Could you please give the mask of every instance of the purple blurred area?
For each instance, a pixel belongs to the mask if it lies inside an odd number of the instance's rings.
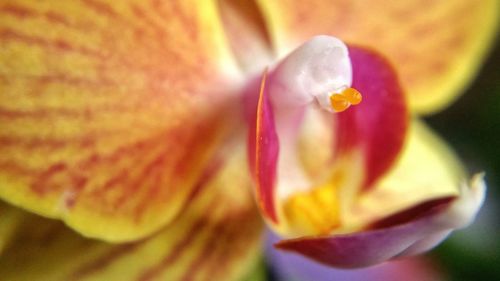
[[[390,262],[375,266],[363,269],[349,270],[331,268],[310,260],[299,255],[275,249],[273,245],[281,239],[270,231],[267,232],[265,249],[266,257],[273,275],[271,280],[278,281],[342,281],[344,280],[353,281],[441,281],[448,280],[440,270],[438,265],[429,258],[408,258]]]

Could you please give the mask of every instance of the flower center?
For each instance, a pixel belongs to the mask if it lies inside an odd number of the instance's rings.
[[[305,173],[306,167],[298,156],[299,148],[298,142],[306,113],[311,111],[320,112],[320,118],[327,117],[328,113],[335,113],[344,111],[352,105],[358,105],[362,100],[362,94],[352,87],[352,68],[347,47],[343,42],[336,38],[328,36],[317,36],[300,46],[279,62],[270,73],[270,97],[273,107],[276,120],[276,127],[280,142],[280,157],[278,165],[278,197],[280,201],[280,212],[286,223],[287,230],[283,234],[306,235],[314,235],[327,234],[339,226],[341,222],[339,196],[339,189],[343,183],[342,176],[338,171],[331,176],[331,170],[320,171],[316,177]],[[331,122],[326,122],[323,126],[319,126],[323,135],[332,129]],[[319,144],[314,149],[327,153],[328,149]],[[326,163],[319,169],[330,169],[330,163]],[[314,139],[313,135],[306,136]]]
[[[320,186],[317,186],[308,191],[298,192],[289,197],[284,203],[283,209],[284,215],[287,220],[288,226],[294,233],[302,235],[324,235],[328,234],[334,229],[340,225],[340,206],[338,192],[338,182],[339,178],[335,178]]]

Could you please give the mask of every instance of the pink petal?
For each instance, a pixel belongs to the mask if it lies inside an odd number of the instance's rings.
[[[276,180],[276,172],[279,149],[279,142],[275,127],[273,111],[265,85],[267,76],[267,70],[263,76],[261,84],[260,92],[257,109],[256,125],[255,144],[255,168],[257,183],[257,196],[260,206],[273,222],[277,222],[277,216],[274,204],[274,188]]]
[[[363,186],[364,189],[371,187],[375,181],[391,167],[401,150],[406,134],[409,121],[405,98],[397,77],[392,67],[386,59],[372,51],[362,48],[350,46],[349,51],[353,67],[353,87],[363,94],[363,102],[355,108],[338,114],[338,140],[337,149],[340,154],[346,153],[353,149],[363,148],[365,153],[365,169],[366,173]]]

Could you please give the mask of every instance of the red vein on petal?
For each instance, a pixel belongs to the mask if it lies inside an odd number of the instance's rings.
[[[42,37],[35,36],[31,35],[27,35],[12,29],[8,28],[0,29],[0,41],[16,41],[28,44],[37,45],[45,48],[49,48],[56,49],[63,52],[74,52],[83,55],[99,59],[99,60],[106,59],[106,56],[101,52],[97,50],[90,49],[86,47],[79,46],[75,46],[68,42],[62,39],[49,40]]]
[[[0,74],[0,79],[5,79],[5,84],[9,85],[8,84],[16,80],[28,80],[22,82],[30,82],[33,86],[35,88],[22,94],[27,95],[32,94],[37,95],[41,95],[46,89],[46,87],[52,84],[63,84],[69,86],[92,88],[105,87],[113,87],[117,86],[117,83],[106,78],[101,76],[99,79],[90,79],[82,77],[72,77],[66,74],[60,73],[59,74],[41,75],[31,75],[27,74],[7,75]]]
[[[156,183],[151,184],[150,181],[144,182],[149,179],[156,173],[161,173],[164,166],[165,161],[167,157],[167,151],[159,152],[159,155],[152,159],[149,163],[142,167],[141,172],[137,175],[135,179],[130,182],[130,184],[126,185],[127,189],[126,192],[122,192],[122,193],[114,203],[114,208],[119,208],[123,206],[127,201],[131,194],[136,194],[139,190],[144,189],[148,189]]]
[[[113,248],[108,252],[101,256],[81,266],[68,276],[70,276],[69,280],[75,280],[82,279],[104,269],[120,258],[124,257],[125,255],[132,254],[134,250],[139,249],[144,243],[148,243],[148,240],[144,240]],[[150,275],[153,276],[162,270],[162,267],[172,263],[182,254],[184,249],[189,246],[190,242],[198,236],[207,226],[207,217],[202,216],[192,224],[190,228],[186,231],[186,235],[177,243],[173,247],[160,262],[160,263],[145,270],[138,280],[150,280]],[[213,210],[213,205],[215,205],[215,200],[212,200],[208,205],[206,209]],[[159,239],[156,235],[148,239]],[[161,236],[161,233],[157,234]]]
[[[45,18],[50,22],[54,24],[59,24],[63,25],[67,27],[73,27],[67,18],[63,15],[53,11],[48,11],[44,13]]]
[[[183,276],[180,280],[183,281],[188,281],[193,280],[196,274],[199,274],[201,266],[209,260],[211,255],[213,255],[220,248],[222,240],[226,246],[227,236],[225,231],[228,227],[224,225],[225,224],[220,222],[216,225],[210,229],[210,236],[206,240],[206,242],[201,250],[187,267]],[[210,278],[216,278],[213,274]],[[218,262],[217,267],[221,266]]]
[[[144,200],[140,200],[134,211],[134,215],[137,221],[141,217],[146,205],[150,204],[156,197],[156,192],[160,191],[159,184],[160,184],[161,176],[165,176],[165,171],[160,169],[152,170],[161,166],[172,153],[167,151],[158,157],[149,165],[148,170],[149,175],[142,178],[152,177],[153,173],[157,173],[157,180],[152,181],[143,196]],[[199,151],[205,147],[199,144],[196,138],[191,138],[188,142],[184,142],[185,146],[191,148],[188,150],[184,150],[180,152],[179,158],[184,160],[177,163],[169,174],[176,175],[172,177],[174,181],[167,185],[168,189],[181,183],[175,183],[176,179],[185,177],[191,171],[192,167],[191,165],[187,165],[187,163],[191,163],[203,152]],[[208,141],[214,137],[209,135],[205,137]],[[210,128],[204,128],[205,132],[208,129],[210,135]],[[161,203],[165,205],[165,202]]]
[[[216,155],[209,161],[206,168],[201,175],[198,180],[194,185],[194,187],[181,208],[181,210],[187,209],[192,203],[201,193],[204,186],[217,176],[224,164],[224,159]],[[143,210],[145,205],[151,203],[151,201],[144,200],[136,207],[136,216],[141,216],[141,210]],[[150,198],[151,200],[155,200],[155,191],[156,193],[161,186],[157,185],[150,190],[145,198]],[[179,216],[181,216],[183,212],[179,212]]]
[[[22,176],[23,175],[31,175],[37,172],[36,171],[23,165],[19,165],[17,162],[11,161],[0,161],[0,170],[2,171],[6,171],[13,174]]]
[[[90,117],[91,115],[90,110],[88,109],[77,110],[65,108],[40,108],[32,110],[16,109],[7,109],[0,107],[0,118],[10,119],[23,118],[31,118],[35,119],[48,118],[69,118]],[[109,110],[108,107],[106,111],[121,111],[125,109],[119,109]],[[92,110],[92,115],[96,114],[94,107]]]
[[[188,247],[193,240],[206,230],[210,220],[206,216],[202,216],[192,224],[189,230],[186,231],[187,235],[176,244],[158,264],[147,269],[142,273],[138,280],[149,280],[161,272],[170,265],[175,262],[178,257],[183,254],[184,249]],[[104,269],[118,259],[128,254],[132,253],[132,251],[140,247],[141,243],[148,243],[147,240],[121,246],[112,250],[95,260],[80,267],[71,274],[69,280],[75,280],[82,279],[96,272]],[[198,204],[195,198],[202,188],[201,187],[208,183],[214,177],[215,177],[222,166],[219,164],[215,164],[201,177],[197,188],[193,191],[191,199],[188,204],[193,205]],[[207,205],[205,209],[210,210],[213,214],[217,208],[217,198],[213,198]],[[182,213],[174,222],[177,220],[182,219]],[[157,239],[154,235],[151,239]]]
[[[71,280],[75,281],[86,277],[96,272],[104,269],[113,263],[113,262],[122,257],[129,254],[132,254],[134,250],[138,248],[141,244],[140,242],[117,246],[113,248],[108,252],[92,261],[81,266],[69,275],[68,274],[67,280]]]
[[[61,139],[46,139],[38,137],[29,138],[25,137],[24,138],[4,136],[0,136],[0,151],[4,151],[4,149],[11,146],[16,147],[21,146],[25,150],[34,150],[40,147],[49,148],[55,150],[64,146],[69,142],[75,147],[84,148],[89,148],[95,145],[95,139],[90,137],[80,137]]]
[[[117,18],[121,17],[119,15],[112,7],[105,3],[94,0],[81,0],[83,4],[84,4],[89,8],[95,12],[103,16],[111,18]]]
[[[249,208],[242,210],[238,213],[229,215],[225,220],[232,227],[227,227],[225,232],[221,233],[221,237],[217,237],[219,247],[217,247],[213,250],[209,249],[208,253],[201,253],[199,256],[204,262],[206,273],[202,276],[208,276],[215,280],[218,275],[225,273],[225,268],[230,266],[229,261],[241,260],[235,257],[237,257],[245,254],[245,250],[251,250],[251,245],[248,244],[256,241],[249,241],[249,237],[260,239],[260,234],[262,229],[261,225],[261,221],[258,216],[254,211],[253,206],[249,206]],[[186,271],[185,279],[190,280],[188,272],[202,271],[201,265],[197,263],[196,267],[192,267]],[[229,240],[231,243],[227,244]],[[239,222],[245,222],[240,224]],[[213,266],[215,264],[218,266]]]
[[[122,158],[131,156],[129,154],[135,155],[135,157],[142,157],[141,153],[145,147],[151,148],[152,144],[158,146],[163,142],[159,141],[165,139],[163,134],[144,140],[139,141],[134,144],[115,149],[111,154],[105,156],[95,153],[76,163],[72,163],[71,167],[68,167],[66,163],[55,163],[45,170],[39,173],[38,177],[33,182],[32,187],[43,193],[49,190],[50,185],[51,186],[50,191],[55,192],[56,190],[53,185],[49,184],[51,178],[58,173],[62,171],[61,166],[64,166],[65,170],[73,170],[68,172],[70,174],[76,170],[88,170],[99,165],[103,166],[112,165],[117,162]]]
[[[21,5],[17,4],[8,3],[1,7],[0,8],[0,14],[5,13],[3,14],[8,14],[22,19],[25,18],[31,17],[37,15],[36,11],[34,10]]]
[[[31,187],[32,190],[36,193],[41,196],[44,196],[48,191],[48,189],[45,184],[47,182],[53,177],[57,175],[67,171],[68,168],[66,163],[59,162],[51,165],[44,171],[38,175],[37,179]]]
[[[158,40],[162,40],[166,38],[167,38],[164,28],[155,23],[152,19],[148,17],[147,13],[140,7],[137,5],[131,5],[131,8],[135,16],[142,22],[146,24],[156,35]]]
[[[185,8],[181,7],[182,3],[183,2],[173,1],[151,0],[147,2],[151,12],[157,15],[162,19],[166,19],[174,17],[185,27],[191,26],[189,16],[185,12]],[[198,29],[192,28],[186,28],[185,30],[191,39],[195,40],[198,34]],[[169,10],[164,7],[168,6]]]
[[[38,18],[48,20],[46,21],[52,24],[55,24],[78,30],[85,31],[94,30],[97,28],[90,22],[81,23],[75,24],[70,22],[66,16],[55,11],[50,10],[43,12],[32,9],[17,3],[15,4],[10,3],[0,7],[0,14],[8,15],[19,18],[24,20],[34,18]]]
[[[145,281],[152,280],[156,276],[160,274],[166,268],[177,260],[184,253],[184,249],[190,246],[191,242],[199,235],[201,234],[203,230],[207,228],[207,223],[206,218],[203,218],[198,221],[186,232],[186,236],[178,243],[174,247],[169,253],[160,260],[160,262],[144,270],[141,274],[136,280],[141,281]]]

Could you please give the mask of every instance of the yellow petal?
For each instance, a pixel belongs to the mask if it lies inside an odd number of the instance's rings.
[[[0,258],[0,275],[2,279],[14,281],[101,280],[194,280],[241,280],[259,259],[262,225],[251,194],[250,181],[246,171],[245,158],[245,148],[241,146],[236,150],[227,151],[233,155],[224,162],[214,166],[206,176],[206,185],[190,203],[189,208],[170,225],[149,238],[131,243],[115,245],[83,238],[58,222],[33,216],[24,223],[24,229],[16,236],[16,240]]]
[[[236,280],[239,281],[267,281],[268,270],[267,269],[268,267],[264,258],[261,258],[259,262],[256,265],[244,279]]]
[[[274,55],[272,51],[270,39],[263,17],[255,1],[218,0],[217,2],[228,43],[231,47],[234,56],[242,70],[252,74],[258,73],[268,66]]]
[[[329,1],[323,0],[303,1],[283,0],[273,1],[259,0],[269,26],[274,45],[283,53],[303,42],[312,36],[320,34],[330,34],[352,44],[366,45],[379,51],[390,59],[398,69],[403,85],[409,93],[411,107],[417,112],[428,113],[441,109],[463,91],[477,71],[495,36],[500,8],[497,0],[471,1],[467,0],[445,1],[424,1],[420,0],[402,1],[369,0],[347,1]]]
[[[224,81],[228,81],[228,71],[235,69],[230,59],[213,3],[193,1],[107,1],[95,0],[73,1],[15,1],[0,2],[0,197],[11,203],[42,215],[61,219],[84,235],[115,241],[133,240],[151,233],[172,220],[183,206],[219,138],[223,121],[213,112],[221,112],[220,102],[227,98]]]
[[[460,191],[460,185],[469,182],[460,162],[452,151],[424,124],[419,121],[412,121],[409,138],[400,158],[393,168],[377,185],[374,189],[364,194],[353,204],[350,212],[343,218],[346,229],[354,229],[365,226],[371,222],[375,221],[408,208],[433,199],[459,195]]]

